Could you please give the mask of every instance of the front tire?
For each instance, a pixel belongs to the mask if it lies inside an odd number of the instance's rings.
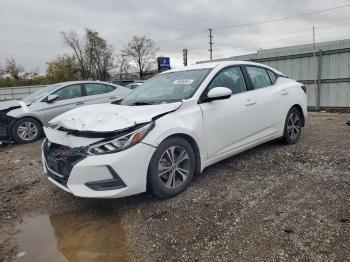
[[[285,121],[285,125],[283,139],[286,144],[295,144],[299,139],[301,134],[302,126],[302,117],[300,112],[297,108],[293,107],[289,110]]]
[[[196,159],[194,150],[190,143],[185,139],[181,137],[172,137],[162,142],[155,152],[151,160],[148,172],[148,181],[150,192],[155,195],[161,198],[166,198],[174,196],[182,192],[186,188],[193,178],[196,168]]]
[[[34,142],[40,139],[43,133],[42,128],[40,122],[35,119],[26,117],[18,120],[17,120],[13,126],[12,131],[12,135],[14,139],[17,143],[23,144],[30,143]]]

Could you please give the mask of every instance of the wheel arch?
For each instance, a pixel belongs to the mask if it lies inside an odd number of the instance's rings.
[[[305,124],[305,117],[304,112],[302,108],[299,104],[295,104],[289,109],[294,108],[295,108],[299,111],[302,118],[302,125],[304,128]]]
[[[177,133],[167,134],[169,135],[163,138],[164,139],[159,140],[158,145],[163,142],[169,139],[178,137],[179,138],[185,139],[188,143],[189,142],[193,149],[195,154],[196,160],[196,169],[194,175],[199,174],[201,171],[201,167],[202,163],[201,162],[201,158],[199,146],[197,142],[191,135],[184,133],[179,132]],[[148,193],[150,189],[150,187],[149,173],[151,162],[150,160],[147,170],[146,190]]]
[[[32,119],[37,121],[40,125],[41,129],[43,128],[43,124],[41,120],[38,118],[34,116],[30,115],[23,115],[19,117],[15,117],[17,118],[10,124],[8,128],[10,136],[11,136],[11,139],[14,139],[13,134],[14,130],[13,129],[16,123],[20,120],[26,118]],[[43,134],[43,131],[42,132]]]
[[[14,124],[20,120],[26,118],[33,119],[37,121],[41,126],[42,128],[43,126],[43,124],[41,120],[37,117],[30,115],[23,115],[19,117],[18,117],[12,122],[10,127],[12,131],[12,129]]]
[[[168,139],[175,137],[180,137],[184,139],[190,143],[195,153],[196,159],[196,169],[195,174],[199,174],[201,170],[201,159],[200,150],[198,144],[195,139],[191,136],[187,134],[183,133],[175,133],[165,138],[162,142]]]

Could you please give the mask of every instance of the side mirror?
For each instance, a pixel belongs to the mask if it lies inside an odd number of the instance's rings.
[[[204,98],[204,101],[207,102],[213,101],[216,100],[221,100],[230,98],[232,94],[232,90],[228,89],[230,88],[222,87],[215,87],[208,92],[207,97]]]
[[[47,103],[52,103],[59,98],[59,96],[54,94],[55,95],[49,95],[47,98]]]

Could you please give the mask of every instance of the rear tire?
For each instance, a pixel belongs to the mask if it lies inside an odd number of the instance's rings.
[[[38,120],[32,118],[24,117],[25,118],[21,118],[15,122],[12,128],[12,135],[14,139],[17,143],[23,144],[30,143],[34,142],[38,140],[42,137],[43,132],[41,124]]]
[[[186,188],[193,178],[196,168],[196,158],[194,150],[190,143],[185,139],[181,137],[173,137],[164,141],[160,144],[152,157],[148,172],[148,185],[151,193],[161,198],[173,197],[181,192]]]
[[[284,142],[289,145],[291,144],[295,144],[299,139],[301,134],[303,124],[302,123],[302,118],[301,113],[297,108],[293,107],[289,110],[289,111],[286,118],[285,123],[283,139]]]

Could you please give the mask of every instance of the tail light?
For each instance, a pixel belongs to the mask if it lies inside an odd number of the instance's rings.
[[[301,88],[305,93],[306,95],[307,91],[307,86],[306,85],[302,85]]]

